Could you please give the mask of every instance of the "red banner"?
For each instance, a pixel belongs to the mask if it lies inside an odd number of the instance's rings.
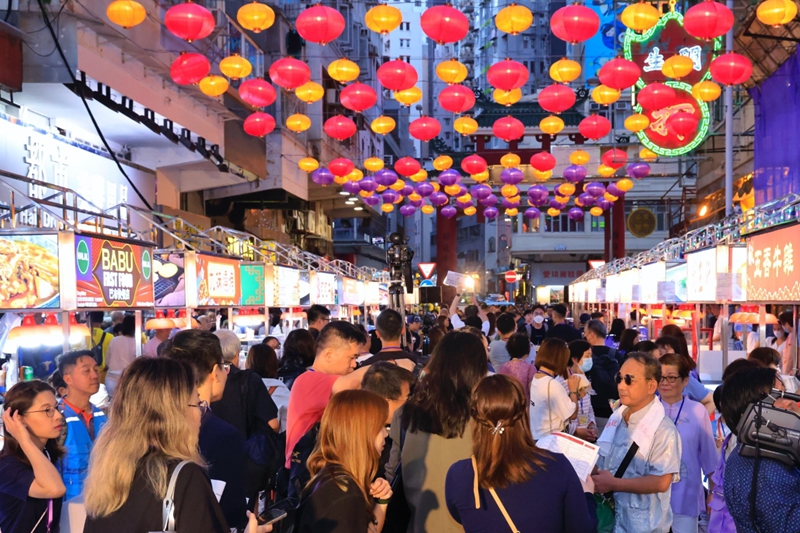
[[[797,303],[800,299],[800,268],[794,268],[793,243],[797,238],[800,227],[796,225],[752,236],[747,238],[748,263],[747,268],[747,293],[748,301],[757,302],[780,303]]]

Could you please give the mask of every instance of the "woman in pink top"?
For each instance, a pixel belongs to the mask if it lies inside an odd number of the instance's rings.
[[[536,367],[525,360],[530,355],[531,344],[530,340],[525,332],[517,332],[509,338],[506,344],[506,349],[510,357],[510,361],[506,362],[498,369],[498,373],[516,378],[523,385],[526,395],[528,401],[530,401],[530,388],[531,382],[536,372]]]

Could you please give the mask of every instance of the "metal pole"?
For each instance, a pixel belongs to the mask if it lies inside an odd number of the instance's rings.
[[[733,215],[733,90],[732,86],[726,86],[724,95],[725,117],[725,213],[726,217]],[[733,28],[726,35],[726,52],[732,52],[734,49],[734,39]],[[734,6],[733,0],[727,0],[726,4],[729,9],[733,10]]]

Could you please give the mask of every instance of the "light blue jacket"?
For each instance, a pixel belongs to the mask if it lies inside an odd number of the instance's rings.
[[[66,489],[65,502],[83,493],[83,486],[88,470],[90,455],[93,445],[93,441],[82,418],[65,402],[61,401],[60,405],[67,425],[67,435],[64,446],[67,451],[66,455],[60,462],[60,469]],[[102,410],[90,404],[93,415],[94,433],[96,439],[107,420],[105,414]]]

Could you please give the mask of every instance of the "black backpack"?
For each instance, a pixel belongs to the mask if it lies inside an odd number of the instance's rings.
[[[101,338],[98,344],[94,346],[91,350],[96,363],[99,367],[103,365],[103,346],[107,333],[106,331],[103,331]]]

